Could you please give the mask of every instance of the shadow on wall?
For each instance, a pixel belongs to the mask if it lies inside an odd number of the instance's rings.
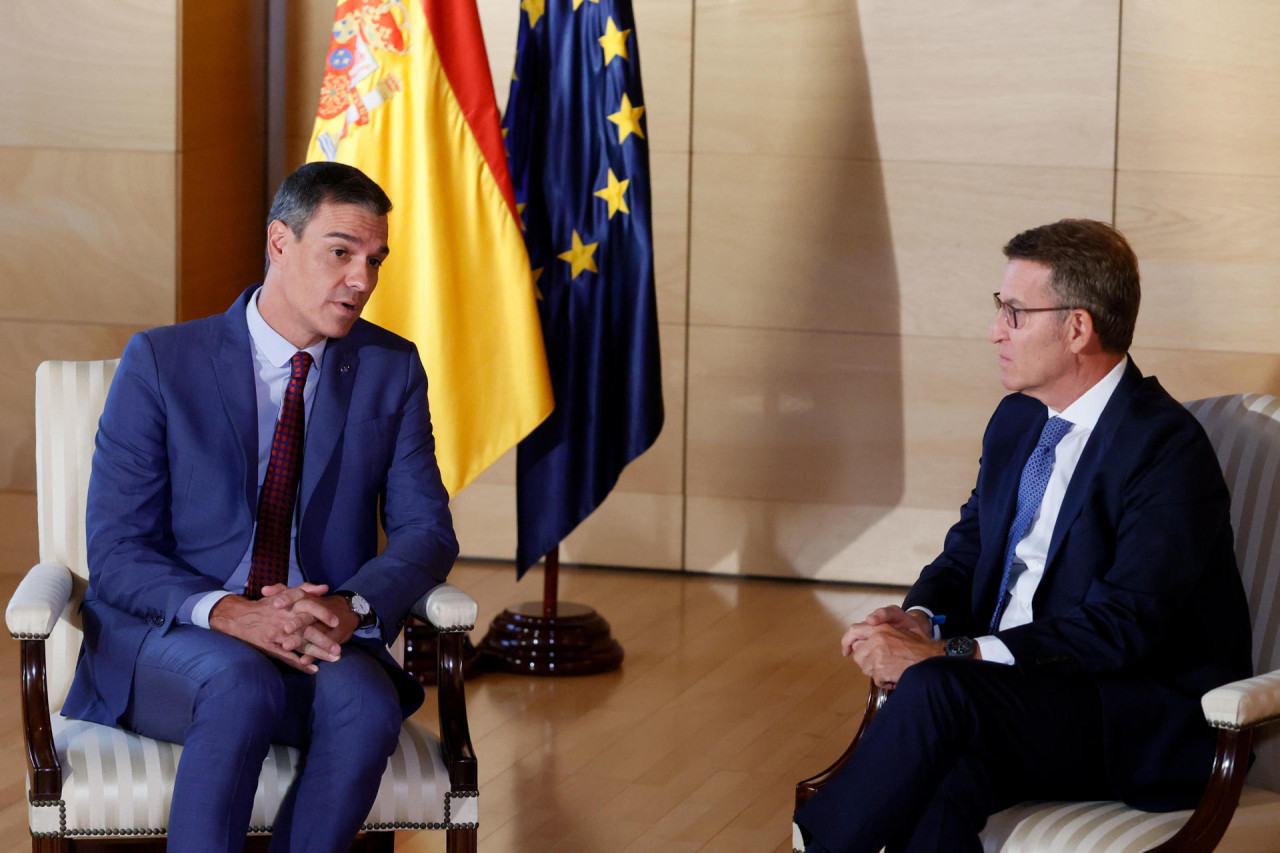
[[[745,317],[752,329],[703,328],[690,341],[689,568],[758,575],[816,577],[900,502],[904,492],[903,376],[899,329],[899,281],[856,4],[830,14],[830,26],[839,31],[821,39],[841,68],[811,71],[822,80],[800,80],[792,112],[807,116],[838,110],[813,124],[798,120],[785,130],[761,124],[767,137],[751,145],[783,152],[784,156],[756,158],[770,175],[738,178],[753,185],[754,225],[772,232],[762,235],[748,227],[735,236],[744,257],[764,258],[768,270],[735,269],[743,288],[780,288],[785,301],[745,294],[743,298],[778,308],[776,316]],[[812,44],[780,37],[772,46],[769,67],[816,70]],[[767,257],[747,244],[759,238],[773,250]],[[715,423],[710,435],[699,424]]]

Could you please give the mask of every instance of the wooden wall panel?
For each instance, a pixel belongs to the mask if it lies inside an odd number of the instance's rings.
[[[0,147],[0,229],[10,247],[2,262],[5,298],[0,301],[0,319],[40,321],[89,321],[97,323],[156,324],[172,322],[175,262],[175,171],[172,153],[140,151]]]
[[[262,280],[264,265],[266,197],[265,174],[266,144],[266,0],[251,0],[229,4],[211,4],[195,0],[183,4],[182,22],[178,173],[179,183],[177,318],[187,320],[223,312],[247,285]]]
[[[1118,164],[1122,170],[1280,176],[1280,54],[1274,47],[1280,40],[1280,5],[1268,0],[1221,0],[1210,5],[1192,0],[1125,0],[1124,9]]]
[[[761,0],[709,0],[698,4],[695,92],[695,150],[782,155],[1109,168],[1112,164],[1118,0],[1046,4],[963,0],[895,2],[812,0],[784,5]]]
[[[0,90],[0,146],[22,146],[172,151],[175,144],[174,114],[176,105],[177,39],[175,0],[74,0],[52,4],[39,0],[9,0],[4,6],[6,25],[0,28],[0,56],[4,56],[4,84]]]
[[[1128,235],[1138,255],[1143,278],[1143,297],[1136,344],[1168,349],[1280,353],[1280,338],[1275,331],[1280,312],[1280,238],[1280,177],[1120,171],[1117,186],[1117,226]]]
[[[991,314],[989,293],[998,289],[1005,264],[999,248],[1022,229],[1071,215],[1110,219],[1113,174],[1107,170],[699,154],[695,156],[692,229],[691,322],[715,325],[985,338]]]

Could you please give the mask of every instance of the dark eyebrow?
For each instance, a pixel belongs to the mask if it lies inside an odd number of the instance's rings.
[[[345,232],[337,231],[327,232],[325,237],[342,239],[351,243],[359,243],[358,238]],[[389,253],[389,247],[385,244],[378,249],[377,254],[385,255]]]

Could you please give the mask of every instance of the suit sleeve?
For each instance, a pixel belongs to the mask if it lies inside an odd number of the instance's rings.
[[[88,595],[158,626],[173,619],[182,603],[192,595],[218,590],[217,581],[201,574],[177,556],[169,516],[172,485],[166,440],[167,420],[155,354],[146,333],[135,335],[127,345],[107,397],[95,442],[86,513],[90,589]]]
[[[396,637],[417,600],[445,580],[459,552],[449,508],[449,497],[443,485],[436,458],[427,395],[427,377],[415,348],[411,355],[399,426],[381,500],[381,521],[388,541],[380,554],[364,564],[342,587],[359,591],[370,603],[379,618],[384,642],[389,643]]]

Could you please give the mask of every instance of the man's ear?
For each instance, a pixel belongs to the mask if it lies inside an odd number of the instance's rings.
[[[1069,347],[1073,353],[1080,353],[1092,347],[1096,347],[1098,340],[1093,324],[1092,315],[1085,309],[1073,309],[1066,323],[1066,335]]]
[[[274,264],[282,255],[291,241],[292,235],[291,229],[282,221],[277,219],[272,221],[268,226],[267,243],[268,260]]]

